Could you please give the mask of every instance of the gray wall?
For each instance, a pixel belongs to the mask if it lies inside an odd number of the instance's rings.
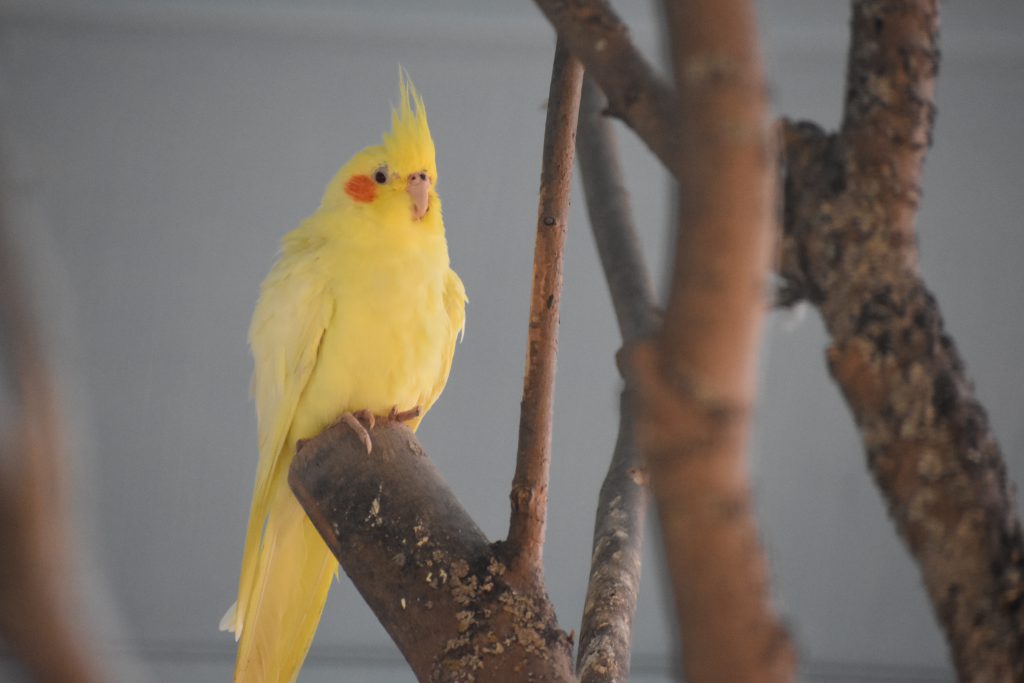
[[[378,139],[396,95],[396,63],[406,65],[426,100],[436,142],[452,259],[469,290],[468,329],[445,394],[419,431],[421,439],[468,509],[492,538],[504,534],[518,415],[540,153],[552,36],[533,4],[452,0],[407,10],[396,0],[340,3],[8,0],[0,3],[0,92],[5,142],[24,242],[44,297],[71,415],[82,551],[80,573],[109,662],[140,667],[120,670],[124,680],[227,681],[234,645],[215,625],[233,597],[256,455],[245,332],[258,287],[282,235],[315,207],[324,183],[351,152]],[[753,456],[756,491],[779,604],[798,642],[809,680],[944,680],[949,666],[915,569],[892,532],[841,399],[823,368],[824,335],[816,313],[771,315],[762,356],[763,384]],[[946,6],[936,144],[929,158],[920,228],[923,269],[956,337],[1018,481],[1024,477],[1020,408],[1024,233],[1019,224],[1024,147],[1019,121],[1024,99],[1024,12],[1017,2],[994,0]],[[593,507],[614,436],[618,380],[612,362],[617,333],[577,193],[568,246],[547,559],[549,587],[564,628],[578,628],[587,570]],[[817,0],[760,3],[776,111],[833,126],[839,121],[848,3]],[[411,681],[395,649],[345,579],[333,591],[303,680]],[[622,141],[636,213],[650,261],[663,276],[668,197],[665,175],[625,130]],[[667,681],[672,641],[653,543],[648,557],[635,640],[637,681]],[[645,4],[619,3],[642,44],[653,52],[656,23]]]

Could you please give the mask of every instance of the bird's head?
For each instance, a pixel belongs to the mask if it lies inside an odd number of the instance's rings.
[[[405,73],[400,71],[400,105],[392,109],[390,131],[384,133],[381,144],[363,149],[342,168],[328,186],[323,197],[322,206],[328,208],[348,206],[365,213],[378,225],[406,225],[409,220],[428,225],[440,224],[440,201],[434,189],[437,177],[434,145],[429,129],[422,99]]]

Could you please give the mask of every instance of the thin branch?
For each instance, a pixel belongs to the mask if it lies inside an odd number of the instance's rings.
[[[591,567],[581,626],[577,668],[580,683],[626,683],[629,679],[633,622],[640,586],[645,513],[648,497],[643,475],[638,466],[632,416],[626,391],[621,395],[619,432],[609,469],[600,490],[594,531]]]
[[[582,621],[577,666],[580,683],[621,683],[629,680],[632,628],[640,582],[644,523],[647,495],[637,461],[632,417],[624,391],[620,405],[620,426],[612,460],[600,492],[595,523],[591,569]],[[610,291],[623,340],[627,345],[656,331],[659,322],[652,286],[640,250],[610,126],[602,114],[604,98],[589,78],[585,78],[581,98],[577,151],[592,229]]]
[[[621,119],[634,129],[655,155],[671,170],[679,160],[677,131],[675,124],[676,100],[674,91],[654,70],[630,40],[628,28],[605,0],[591,0],[587,2],[564,2],[560,0],[534,0],[575,56],[584,63],[588,74],[598,83],[608,99],[608,113]]]
[[[639,239],[631,215],[628,197],[610,124],[602,114],[605,99],[588,75],[584,80],[581,101],[577,151],[590,222],[623,341],[628,344],[653,334],[661,323],[661,315],[657,308],[652,281],[642,255]]]
[[[420,682],[487,681],[513,683],[528,680],[568,683],[573,680],[569,637],[557,627],[554,611],[537,576],[519,576],[504,564],[502,551],[486,538],[455,497],[410,430],[397,422],[379,424],[372,432],[375,453],[368,458],[362,443],[350,428],[340,423],[301,444],[288,473],[290,487],[341,566],[406,658]]]
[[[922,163],[931,137],[937,64],[938,5],[935,0],[908,2],[861,0],[854,3],[846,104],[840,136],[829,136],[807,123],[792,129],[786,144],[791,150],[786,188],[787,210],[792,222],[785,241],[783,273],[794,291],[804,292],[818,304],[833,341],[828,351],[829,369],[842,389],[863,437],[870,467],[899,532],[918,563],[961,681],[1024,681],[1024,542],[1004,459],[952,339],[946,334],[937,304],[917,272],[915,222]]]
[[[680,628],[684,673],[689,682],[787,681],[794,676],[795,654],[772,608],[766,569],[752,509],[746,455],[751,410],[756,390],[756,361],[775,226],[775,159],[769,131],[753,6],[749,0],[692,0],[665,3],[680,101],[678,181],[680,196],[677,251],[665,321],[657,340],[636,345],[627,376],[636,393],[637,436],[658,512]]]
[[[10,430],[0,434],[0,634],[34,680],[85,683],[101,680],[99,667],[87,649],[88,641],[78,622],[77,606],[70,574],[66,471],[59,437],[61,425],[53,393],[52,382],[29,305],[29,297],[18,278],[19,268],[10,245],[4,208],[0,204],[0,381],[12,384],[2,388],[2,400],[12,400],[15,410]]]
[[[545,531],[559,312],[563,275],[563,254],[568,217],[569,193],[574,155],[574,143],[583,68],[559,40],[555,50],[545,129],[527,353],[516,468],[511,491],[511,516],[507,544],[514,570],[540,574]]]

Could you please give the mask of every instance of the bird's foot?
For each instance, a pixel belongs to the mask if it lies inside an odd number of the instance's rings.
[[[388,420],[395,422],[406,422],[420,416],[422,411],[418,405],[408,410],[399,412],[396,405],[389,411]]]
[[[372,413],[367,410],[361,410],[354,413],[347,411],[341,415],[340,421],[347,425],[356,435],[365,447],[368,454],[372,452],[372,442],[368,431],[374,428],[376,420]],[[362,423],[365,422],[366,426]]]

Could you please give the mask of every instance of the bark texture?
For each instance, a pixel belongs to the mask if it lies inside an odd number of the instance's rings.
[[[644,520],[648,496],[643,472],[637,459],[633,420],[625,392],[620,405],[619,433],[609,469],[601,488],[596,515],[590,575],[582,620],[577,670],[581,683],[615,683],[629,681],[632,628],[640,584]],[[655,332],[659,323],[651,282],[641,255],[639,240],[634,227],[610,127],[602,115],[603,97],[590,79],[585,78],[581,99],[577,150],[590,221],[624,344],[628,345]]]
[[[1024,547],[1012,489],[999,448],[953,342],[944,329],[938,306],[917,272],[914,222],[920,195],[921,166],[931,139],[934,83],[938,64],[936,1],[900,2],[875,0],[855,2],[844,121],[840,135],[830,136],[808,123],[792,127],[787,138],[789,168],[786,186],[788,221],[783,263],[789,297],[807,297],[818,305],[833,340],[827,354],[830,371],[841,388],[863,437],[870,468],[900,533],[921,568],[925,585],[948,640],[960,681],[1024,681]]]
[[[490,544],[453,495],[409,429],[398,423],[383,423],[371,431],[375,451],[368,456],[362,443],[345,425],[336,425],[301,445],[289,472],[289,485],[345,571],[406,658],[419,681],[435,683],[573,681],[569,637],[557,627],[553,610],[539,580],[510,571],[508,556],[502,544]]]
[[[775,227],[775,157],[769,131],[752,3],[742,0],[694,0],[666,3],[679,99],[679,160],[676,165],[680,196],[677,250],[664,324],[656,339],[636,346],[627,376],[636,393],[635,415],[640,452],[647,466],[658,513],[680,629],[684,674],[693,683],[791,681],[795,666],[795,653],[771,606],[766,567],[753,516],[746,459],[751,410],[756,390],[756,357]]]
[[[511,493],[511,517],[507,543],[514,567],[540,575],[546,520],[559,313],[563,276],[564,247],[568,219],[569,199],[582,74],[582,67],[560,40],[555,51],[545,128],[539,205],[538,209],[530,316],[516,466]]]
[[[961,681],[1024,681],[1024,541],[1004,461],[982,406],[978,403],[953,339],[945,332],[938,307],[917,271],[914,221],[920,196],[920,167],[930,141],[935,108],[932,97],[938,61],[937,37],[938,7],[934,0],[855,0],[843,126],[839,133],[826,133],[812,123],[784,121],[786,168],[783,241],[779,269],[786,283],[779,295],[783,304],[806,298],[819,308],[832,338],[828,364],[861,430],[869,464],[900,533],[919,566]],[[610,110],[621,117],[674,173],[678,173],[667,123],[640,122],[639,118],[668,116],[673,95],[644,75],[650,70],[634,47],[615,44],[614,52],[624,71],[641,75],[631,79],[597,79],[610,99],[644,103],[639,109]],[[588,69],[598,69],[604,58],[591,54],[606,32],[628,43],[628,34],[602,1],[571,9],[551,0],[536,0]]]

